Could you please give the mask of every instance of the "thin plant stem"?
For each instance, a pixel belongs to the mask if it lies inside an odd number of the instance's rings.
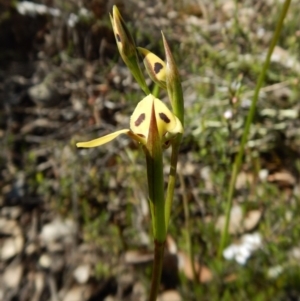
[[[178,134],[174,141],[172,145],[171,158],[170,165],[170,169],[168,183],[166,199],[165,206],[165,218],[166,228],[168,228],[170,217],[171,210],[174,196],[175,185],[176,183],[176,178],[177,164],[179,151],[180,143],[182,138],[182,134]]]
[[[156,301],[156,300],[158,293],[161,277],[163,261],[164,254],[164,250],[165,242],[161,242],[155,241],[154,257],[152,273],[151,285],[150,292],[149,301]]]
[[[163,170],[162,155],[153,158],[146,153],[147,173],[149,193],[149,198],[151,210],[153,227],[153,231],[154,239],[160,242],[164,242],[166,238],[165,216],[164,203],[164,191]]]
[[[171,51],[163,33],[162,32],[163,41],[166,57],[166,80],[169,99],[170,99],[174,114],[178,117],[184,127],[184,101],[183,94],[180,77],[175,60],[174,59]],[[178,134],[172,143],[172,147],[170,167],[166,199],[165,208],[165,222],[166,228],[168,228],[170,217],[171,209],[173,201],[174,196],[174,192],[176,181],[176,174],[178,157],[180,144],[182,139],[182,134]]]
[[[161,140],[159,138],[159,133],[156,119],[154,104],[152,108],[149,133],[145,150],[147,169],[147,177],[148,181],[149,197],[152,219],[152,223],[154,238],[154,256],[152,276],[149,301],[156,301],[156,299],[159,288],[161,276],[165,242],[166,238],[165,209],[164,192],[163,160]]]
[[[181,188],[182,192],[183,206],[185,221],[185,235],[186,247],[188,254],[190,258],[192,268],[193,278],[194,284],[197,284],[197,278],[195,266],[194,261],[194,256],[191,239],[191,233],[190,216],[189,211],[188,200],[186,192],[186,188],[183,175],[179,172],[178,174]]]
[[[151,207],[152,221],[154,233],[154,240],[160,242],[165,242],[166,236],[164,195],[164,185],[163,164],[163,160],[162,147],[157,124],[154,103],[152,109],[148,136],[146,145],[144,149],[145,150],[147,169],[147,175],[149,195],[150,207]]]
[[[257,101],[258,101],[259,92],[264,82],[265,76],[270,64],[271,56],[279,38],[280,33],[283,27],[283,23],[289,7],[291,0],[285,0],[273,36],[266,58],[259,76],[253,97],[251,106],[248,114],[243,133],[240,146],[239,151],[235,158],[228,191],[226,203],[226,211],[225,213],[226,217],[225,226],[222,232],[221,241],[218,252],[218,258],[220,259],[228,237],[228,234],[230,215],[235,185],[238,173],[241,165],[245,147],[249,133],[251,124],[253,120]]]
[[[156,97],[158,97],[160,89],[159,85],[157,84],[155,84],[153,90],[152,91],[152,95]]]

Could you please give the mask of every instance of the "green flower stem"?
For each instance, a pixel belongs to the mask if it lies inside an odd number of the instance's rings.
[[[158,293],[161,276],[165,242],[166,238],[165,209],[164,198],[164,187],[163,166],[162,143],[160,138],[155,115],[155,108],[153,104],[152,108],[151,117],[147,142],[145,149],[147,169],[147,177],[148,181],[149,197],[152,219],[152,223],[155,245],[153,266],[151,286],[149,301],[156,301],[157,293]]]
[[[189,212],[188,199],[186,191],[186,187],[182,173],[178,172],[180,173],[178,174],[181,188],[182,192],[183,209],[184,213],[185,223],[185,233],[184,231],[185,237],[185,241],[186,249],[190,259],[192,268],[193,277],[194,285],[198,283],[197,279],[198,279],[195,267],[194,260],[194,254],[192,246],[191,233],[190,213]]]
[[[251,124],[253,120],[257,101],[258,101],[259,92],[264,82],[265,76],[270,64],[271,56],[279,38],[280,33],[283,26],[283,23],[289,7],[291,0],[285,0],[273,37],[263,66],[259,77],[257,83],[253,97],[252,103],[248,114],[242,137],[240,146],[239,151],[235,159],[231,176],[229,188],[227,196],[226,207],[226,219],[225,226],[222,232],[221,241],[218,252],[218,258],[220,259],[222,255],[223,250],[227,241],[230,216],[235,185],[238,173],[241,165],[245,147],[250,129]]]
[[[159,85],[155,84],[153,90],[152,91],[152,95],[156,97],[157,99],[159,94],[160,89]]]
[[[162,149],[160,140],[156,138],[156,143],[147,143],[148,147],[145,152],[146,153],[147,173],[149,194],[150,206],[152,218],[152,224],[154,239],[154,256],[149,301],[156,301],[160,283],[162,270],[164,252],[164,248],[166,237],[164,198],[164,188],[163,165]],[[151,133],[148,142],[151,138]]]
[[[166,58],[166,78],[168,94],[173,110],[174,114],[178,117],[184,127],[184,102],[180,76],[178,71],[177,66],[169,46],[165,37],[162,32],[163,42]],[[172,148],[169,177],[165,207],[165,216],[166,228],[168,228],[174,195],[174,191],[176,182],[176,174],[178,157],[180,144],[182,139],[182,134],[178,134],[172,143]]]
[[[166,238],[165,216],[164,203],[164,186],[163,169],[162,152],[160,148],[160,156],[157,152],[155,156],[151,156],[149,152],[146,151],[147,176],[148,180],[149,198],[152,217],[153,231],[154,239],[160,242],[164,242]]]
[[[163,262],[164,250],[165,243],[161,242],[155,241],[154,258],[152,274],[151,285],[150,292],[149,301],[156,301],[160,283]]]
[[[170,169],[168,183],[166,199],[165,206],[165,218],[166,228],[168,228],[170,217],[173,200],[176,181],[176,177],[177,165],[179,150],[180,145],[182,137],[182,134],[178,134],[174,140],[172,144],[171,159],[170,165]]]

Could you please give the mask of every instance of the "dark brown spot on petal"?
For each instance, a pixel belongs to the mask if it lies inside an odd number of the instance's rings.
[[[145,113],[142,113],[135,122],[135,126],[139,126],[145,119]]]
[[[135,134],[140,137],[145,138],[145,135],[141,134]]]
[[[156,75],[157,74],[159,73],[162,68],[163,70],[163,65],[160,63],[156,62],[154,65],[154,70]]]
[[[163,113],[159,113],[160,118],[165,122],[168,123],[170,122],[170,120],[167,116],[167,115]]]
[[[120,42],[121,42],[121,39],[119,34],[116,34],[117,41]]]

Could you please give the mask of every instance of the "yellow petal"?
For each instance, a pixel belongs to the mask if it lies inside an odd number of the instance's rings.
[[[166,148],[168,148],[170,144],[170,140],[175,137],[178,133],[183,133],[183,127],[179,119],[175,116],[176,121],[176,125],[173,129],[166,133],[163,140],[165,149]]]
[[[88,148],[96,147],[107,143],[111,141],[117,137],[122,134],[129,134],[127,133],[131,130],[127,129],[123,129],[99,138],[89,141],[85,142],[81,142],[77,143],[76,144],[77,147]]]
[[[175,133],[174,131],[182,132],[182,127],[180,121],[176,117],[167,107],[162,101],[156,98],[151,94],[146,96],[143,100],[139,102],[131,117],[130,122],[130,127],[133,132],[138,136],[143,137],[147,140],[149,132],[152,108],[152,104],[154,103],[156,120],[159,133],[161,139],[168,132]]]
[[[165,89],[166,89],[166,67],[165,62],[153,53],[146,49],[141,47],[137,48],[140,54],[144,57],[143,61],[147,71],[151,79],[160,86]]]
[[[170,131],[168,132],[174,134],[183,133],[183,127],[181,122],[175,115],[176,125],[173,129],[168,130]]]

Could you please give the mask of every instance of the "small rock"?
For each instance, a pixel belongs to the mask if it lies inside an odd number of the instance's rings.
[[[53,273],[56,273],[61,272],[64,266],[64,261],[63,257],[57,254],[44,254],[40,256],[39,260],[39,264],[42,268],[46,269],[50,269]]]
[[[145,286],[140,282],[135,282],[133,286],[132,295],[133,299],[138,301],[139,300],[145,300],[146,298],[146,294],[147,294]]]
[[[74,221],[70,220],[62,220],[58,218],[54,220],[50,223],[44,225],[41,231],[40,237],[42,241],[46,244],[48,244],[54,241],[59,239],[70,240],[75,235],[76,231],[76,227]]]
[[[297,247],[293,247],[288,253],[288,255],[291,260],[294,260],[298,262],[300,261],[300,248],[299,246]]]
[[[102,301],[116,301],[116,299],[112,296],[108,295],[110,296],[104,297],[106,298]]]
[[[23,249],[24,243],[24,239],[21,235],[17,235],[17,236],[9,238],[3,240],[3,243],[0,249],[0,259],[3,260],[7,260],[15,256],[20,253]]]
[[[268,277],[272,279],[276,278],[284,271],[284,267],[281,265],[278,265],[274,266],[268,269],[267,274]]]
[[[14,235],[19,235],[22,233],[21,229],[18,224],[15,220],[6,219],[4,218],[0,218],[0,233],[6,235],[11,235],[16,236]]]
[[[25,253],[30,256],[31,255],[35,253],[36,251],[37,253],[38,248],[36,244],[34,243],[30,243],[26,246],[25,251]]]
[[[3,275],[3,280],[6,286],[10,288],[17,288],[19,285],[22,277],[23,271],[23,266],[20,264],[14,264],[7,266]]]
[[[91,269],[89,265],[80,265],[74,270],[73,275],[76,280],[79,284],[82,284],[87,283],[88,280],[90,276]]]
[[[48,269],[51,265],[51,259],[49,255],[48,254],[44,254],[40,256],[39,261],[39,265],[43,268]]]
[[[56,91],[54,87],[51,87],[44,83],[39,84],[35,85],[28,89],[28,93],[33,102],[35,102],[38,106],[43,107],[48,107],[58,104],[61,99],[61,98],[60,94]]]
[[[258,175],[260,180],[263,182],[265,182],[267,180],[269,173],[268,169],[262,169],[260,170]]]
[[[32,279],[34,283],[34,293],[31,300],[33,301],[37,301],[41,300],[40,296],[42,295],[45,285],[46,281],[45,280],[46,277],[44,273],[42,272],[38,272],[36,273],[32,273]]]
[[[54,253],[63,252],[64,250],[64,245],[60,242],[52,241],[47,244],[47,249],[50,253]]]
[[[62,300],[63,301],[83,301],[88,300],[88,299],[91,295],[91,287],[84,285],[80,286],[75,286],[70,289],[66,294]]]
[[[1,211],[1,215],[13,220],[18,219],[16,218],[20,217],[22,210],[20,206],[12,206],[8,207],[3,207]]]
[[[0,218],[0,233],[6,236],[12,236],[7,238],[2,239],[0,247],[0,259],[5,260],[9,259],[20,253],[22,251],[24,244],[24,238],[23,238],[21,229],[16,221],[3,218]]]

